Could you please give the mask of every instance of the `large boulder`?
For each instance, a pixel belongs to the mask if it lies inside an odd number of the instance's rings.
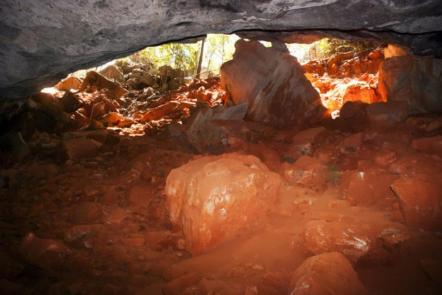
[[[442,101],[439,94],[442,93],[442,59],[437,59],[426,57],[418,57],[410,55],[404,56],[397,56],[386,59],[381,66],[379,72],[379,78],[378,91],[383,101],[396,101],[407,102],[409,113],[415,113],[438,112],[442,111]]]
[[[442,229],[442,186],[440,183],[440,177],[437,181],[438,176],[435,176],[434,179],[420,175],[416,175],[413,177],[402,177],[394,182],[391,187],[394,192],[399,198],[402,211],[406,221],[409,225],[427,229]]]
[[[322,295],[326,294],[331,295],[356,295],[369,294],[360,281],[357,274],[348,260],[341,254],[337,252],[330,252],[311,257],[304,261],[296,270],[293,274],[290,285],[291,289],[291,295]]]
[[[275,173],[270,171],[259,159],[253,156],[231,153],[218,156],[207,156],[199,158],[171,171],[167,178],[165,188],[170,216],[170,220],[173,224],[182,228],[186,242],[186,248],[193,253],[200,253],[208,248],[221,242],[232,238],[245,229],[250,228],[257,223],[275,202],[281,181],[279,176]]]
[[[246,41],[241,39],[235,44],[236,50],[233,59],[223,64],[221,68],[221,84],[226,90],[235,104],[249,102],[249,107],[247,117],[254,121],[266,123],[276,126],[286,126],[320,120],[325,110],[321,104],[319,95],[304,75],[304,70],[293,56],[288,52],[279,50],[272,47],[267,47],[256,41]]]

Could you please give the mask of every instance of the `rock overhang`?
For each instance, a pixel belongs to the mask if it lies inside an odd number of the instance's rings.
[[[0,32],[1,43],[0,48],[0,96],[11,98],[25,96],[53,83],[65,75],[77,69],[94,66],[115,58],[124,56],[147,46],[202,36],[208,33],[239,33],[250,38],[267,39],[272,38],[295,42],[300,40],[299,36],[334,36],[348,38],[371,38],[383,42],[399,43],[409,47],[417,54],[442,57],[442,4],[437,0],[421,1],[411,0],[403,1],[395,0],[363,1],[323,0],[319,1],[307,0],[298,1],[278,0],[259,1],[255,0],[238,1],[232,0],[152,1],[132,0],[123,2],[116,0],[90,0],[66,1],[44,0],[32,3],[22,0],[5,0],[1,9]]]

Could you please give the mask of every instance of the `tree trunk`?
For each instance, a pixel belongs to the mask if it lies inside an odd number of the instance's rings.
[[[200,78],[200,76],[202,64],[204,52],[204,49],[206,37],[205,36],[202,40],[201,44],[200,51],[199,59],[197,69],[197,77]]]

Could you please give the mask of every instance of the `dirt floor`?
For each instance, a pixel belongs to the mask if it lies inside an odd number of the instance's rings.
[[[439,149],[427,148],[432,144],[420,145],[415,139],[422,137],[437,138],[442,132],[442,117],[408,118],[400,124],[388,127],[366,126],[357,131],[349,132],[331,125],[324,128],[318,136],[308,140],[307,154],[320,161],[326,168],[325,172],[307,165],[303,169],[313,171],[314,178],[300,181],[287,178],[274,205],[256,227],[199,255],[192,255],[185,250],[183,232],[170,224],[164,191],[166,178],[172,169],[179,167],[196,156],[195,152],[167,131],[136,137],[122,135],[109,130],[81,131],[83,137],[105,138],[104,143],[93,155],[85,158],[63,161],[47,150],[51,141],[59,140],[56,135],[41,134],[35,137],[33,159],[2,170],[2,180],[0,221],[1,235],[0,243],[1,285],[2,294],[288,294],[292,291],[290,283],[292,274],[308,256],[334,250],[348,254],[361,281],[370,294],[440,294],[441,284],[442,238],[440,229],[425,230],[413,223],[429,225],[440,223],[440,212],[417,214],[412,221],[403,219],[414,212],[389,187],[405,176],[413,182],[415,198],[425,197],[427,187],[419,187],[418,179],[424,178],[441,192],[442,161]],[[223,153],[235,151],[255,155],[271,169],[284,177],[285,167],[294,163],[298,130],[280,131],[256,124],[243,123],[241,127],[247,135],[239,144],[225,149]],[[332,229],[335,224],[346,227],[367,225],[384,230],[398,228],[396,232],[378,246],[380,236],[373,237],[369,232],[361,232],[359,238],[370,244],[369,252],[346,243],[359,234],[352,232],[338,243],[339,229]],[[305,232],[313,222],[327,222],[329,237],[322,237],[319,243]],[[359,183],[345,181],[350,173],[365,173],[366,177]],[[430,205],[424,199],[421,210]]]

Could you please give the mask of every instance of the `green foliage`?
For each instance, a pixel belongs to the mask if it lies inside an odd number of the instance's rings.
[[[189,75],[196,75],[202,40],[194,43],[169,43],[153,47],[148,47],[126,58],[118,60],[122,64],[131,62],[143,64],[155,70],[159,69],[162,65],[168,65],[176,69],[180,69],[184,71]],[[233,58],[233,54],[235,50],[234,45],[239,38],[235,35],[210,34],[206,37],[202,66],[202,72],[210,71],[211,73],[218,74],[222,63]]]
[[[316,54],[318,58],[328,58],[335,54],[347,52],[351,51],[354,52],[359,52],[372,49],[376,47],[374,43],[370,41],[365,40],[357,41],[350,41],[341,39],[329,38],[324,38],[317,42],[316,46]]]
[[[168,65],[174,68],[180,69],[186,71],[190,73],[194,73],[196,69],[199,53],[200,45],[201,41],[197,42],[188,44],[174,43],[169,43],[154,47],[149,47],[142,50],[138,53],[142,63],[152,63],[156,69],[164,65]]]
[[[235,51],[234,43],[239,39],[236,35],[212,34],[208,34],[206,40],[203,61],[203,71],[208,71],[218,75],[221,65],[225,62],[232,59]]]

